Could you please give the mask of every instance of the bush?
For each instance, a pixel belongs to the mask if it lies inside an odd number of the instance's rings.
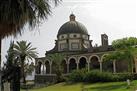
[[[82,70],[77,70],[71,71],[73,72],[69,75],[68,80],[72,82],[83,82],[83,78],[87,72],[87,69],[80,69]]]
[[[91,83],[96,82],[106,82],[115,81],[116,80],[116,76],[114,77],[112,73],[106,72],[101,72],[98,70],[92,70],[94,71],[90,71],[86,73],[83,80],[85,81],[83,82],[93,82]]]
[[[122,81],[126,81],[127,79],[131,79],[134,77],[132,75],[128,73],[124,74],[115,74],[108,72],[101,72],[98,70],[87,71],[86,69],[81,69],[83,70],[76,70],[74,71],[70,74],[68,79],[70,80],[68,81],[75,82],[88,82],[92,83],[99,82],[111,82]]]
[[[115,76],[118,76],[117,79],[118,77],[117,81],[126,81],[128,79],[133,80],[134,79],[134,75],[130,73],[122,73],[120,74],[115,74]]]

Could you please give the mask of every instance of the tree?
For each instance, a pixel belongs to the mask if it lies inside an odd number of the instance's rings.
[[[14,60],[13,47],[13,41],[12,43],[11,41],[10,46],[7,52],[6,59],[7,59],[6,66],[10,66],[14,64]]]
[[[36,50],[35,52],[36,48],[33,48],[31,44],[32,43],[27,43],[26,41],[22,41],[18,42],[17,40],[17,44],[14,44],[14,50],[13,48],[14,52],[14,56],[17,57],[20,63],[21,67],[21,76],[23,79],[23,83],[26,83],[25,76],[25,68],[26,60],[30,61],[28,60],[34,60],[32,59],[37,57],[37,53]]]
[[[63,81],[63,77],[64,79],[63,74],[63,69],[61,64],[65,56],[66,55],[64,55],[60,53],[57,53],[53,54],[47,55],[48,59],[49,59],[53,62],[51,63],[55,63],[55,68],[54,69],[56,73],[57,79],[57,83]]]
[[[11,86],[10,84],[12,90],[15,91],[19,91],[20,89],[20,68],[18,64],[17,66],[17,58],[14,57],[14,52],[13,47],[14,45],[12,41],[10,44],[10,46],[7,52],[6,58],[7,60],[5,64],[4,65],[2,72],[3,72],[2,77],[2,83],[6,82],[6,81],[10,82]]]
[[[51,14],[51,1],[53,1],[54,5],[57,5],[60,0],[11,0],[13,1],[9,0],[0,0],[0,75],[1,73],[1,44],[2,40],[5,36],[14,35],[20,34],[21,35],[23,31],[24,26],[27,24],[31,27],[29,28],[33,28],[41,22],[41,20],[47,19],[47,16]],[[0,76],[0,91],[1,91],[1,74]]]
[[[134,59],[137,55],[137,47],[136,49],[137,42],[137,38],[133,37],[128,37],[130,38],[125,38],[114,40],[112,43],[112,45],[115,50],[115,51],[111,53],[106,56],[105,60],[111,60],[109,59],[116,60],[124,60],[128,61],[128,68],[129,72],[132,72],[133,74],[134,63]]]
[[[51,5],[55,4],[54,5],[56,6],[61,0],[12,0],[14,1],[8,0],[0,0],[0,54],[1,52],[1,42],[2,38],[6,37],[5,36],[21,34],[26,30],[23,29],[26,24],[29,25],[30,28],[33,28],[41,23],[41,21],[47,19],[47,16],[50,15],[51,15]],[[0,66],[1,64],[1,54],[0,56]]]
[[[32,75],[32,71],[33,72],[35,67],[33,62],[29,63],[25,63],[24,67],[25,79],[27,75]]]

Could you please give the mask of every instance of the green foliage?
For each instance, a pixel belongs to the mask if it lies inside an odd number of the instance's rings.
[[[57,5],[60,0],[13,0],[15,1],[7,0],[1,0],[0,3],[1,8],[0,9],[0,23],[1,27],[2,27],[0,31],[2,34],[2,35],[0,34],[1,38],[2,37],[6,35],[9,35],[19,33],[21,34],[23,31],[21,31],[26,24],[30,26],[31,27],[35,27],[41,23],[41,21],[47,19],[48,15],[51,15],[51,6],[56,5]],[[3,30],[4,28],[4,32]]]
[[[86,82],[90,83],[101,82],[111,82],[122,81],[126,81],[128,79],[133,79],[133,75],[129,74],[130,73],[120,74],[115,74],[108,72],[101,72],[98,70],[87,71],[86,69],[81,69],[83,70],[76,70],[71,73],[68,78],[70,80],[68,81],[75,82]]]
[[[109,82],[113,81],[113,77],[111,73],[105,72],[101,72],[98,70],[92,70],[94,71],[87,72],[84,78],[84,81],[87,82],[92,82],[90,83],[99,82]]]
[[[112,46],[116,49],[124,49],[125,51],[126,48],[129,49],[127,48],[132,47],[136,45],[137,45],[137,38],[135,37],[131,37],[127,38],[124,38],[115,40],[112,42]]]
[[[80,70],[75,70],[71,72],[73,73],[70,73],[68,80],[74,82],[82,82],[83,80],[83,76],[84,78],[87,73],[87,69],[82,69]]]
[[[25,76],[30,75],[32,75],[32,71],[33,72],[35,67],[33,62],[32,61],[29,65],[29,63],[25,63],[24,68],[24,70]]]
[[[57,83],[60,82],[64,81],[63,72],[63,68],[62,68],[61,64],[64,59],[65,55],[60,53],[54,53],[56,54],[51,54],[47,55],[47,58],[51,60],[53,64],[54,62],[55,64],[55,66],[53,70],[55,70],[55,72],[57,77],[56,81],[57,79]]]
[[[6,57],[7,61],[6,64],[7,66],[11,66],[11,65],[15,64],[15,60],[13,52],[13,42],[11,42],[10,45],[9,49],[8,49]]]
[[[111,53],[106,56],[105,56],[104,60],[124,60],[128,61],[128,68],[129,72],[133,72],[134,64],[133,66],[134,62],[134,59],[137,55],[137,47],[136,49],[137,42],[137,38],[133,37],[128,37],[130,38],[125,38],[114,40],[112,43],[112,45],[115,50],[115,51]]]
[[[12,61],[13,62],[8,61],[10,62],[11,65],[11,63],[15,65],[21,66],[21,76],[23,79],[24,84],[26,82],[25,78],[27,74],[29,74],[33,71],[34,67],[34,65],[31,61],[31,64],[29,64],[30,60],[32,61],[36,56],[37,58],[37,54],[36,50],[35,52],[36,48],[33,48],[31,44],[32,43],[28,43],[25,41],[20,41],[18,42],[17,40],[17,44],[13,44],[12,42],[10,49],[11,48],[8,52],[12,57],[8,56],[7,58],[9,59],[10,57],[11,59]],[[16,59],[14,60],[12,60],[12,59]]]

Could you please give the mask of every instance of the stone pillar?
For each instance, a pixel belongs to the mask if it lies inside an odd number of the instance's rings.
[[[44,71],[45,65],[43,63],[43,75],[45,72]]]
[[[98,62],[100,63],[100,72],[102,72],[102,62]]]
[[[88,60],[88,71],[90,71],[90,60]]]
[[[90,71],[90,62],[88,62],[88,71]]]
[[[76,65],[77,63],[77,71],[79,68],[79,63],[77,61]]]
[[[50,70],[49,74],[52,74],[52,63],[50,63]]]
[[[69,73],[69,62],[67,62],[67,73]]]
[[[113,63],[113,73],[116,73],[116,60],[114,60]]]
[[[36,63],[35,68],[35,74],[38,74],[38,65]]]
[[[10,91],[10,83],[9,82],[5,82],[4,85],[4,91]]]

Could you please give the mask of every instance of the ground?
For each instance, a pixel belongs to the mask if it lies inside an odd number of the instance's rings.
[[[115,82],[103,83],[99,83],[89,84],[81,83],[71,84],[61,83],[57,84],[42,88],[29,90],[30,91],[135,91],[137,88],[137,80],[134,81],[133,80],[130,87],[127,86],[127,82]],[[24,91],[26,90],[22,90],[20,91]],[[81,89],[85,88],[84,89],[84,90]]]

